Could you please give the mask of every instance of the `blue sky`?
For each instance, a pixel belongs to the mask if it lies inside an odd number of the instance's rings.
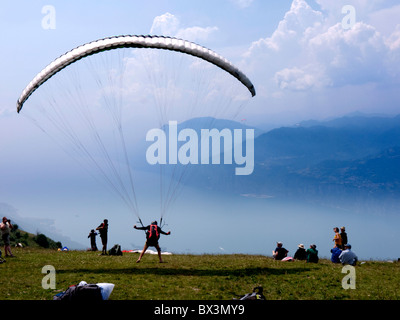
[[[399,96],[395,89],[399,79],[399,29],[396,18],[400,7],[395,1],[285,1],[257,1],[222,0],[217,1],[151,1],[146,3],[133,1],[98,1],[95,5],[91,2],[46,2],[2,1],[0,19],[3,42],[7,49],[2,51],[1,71],[6,76],[1,79],[2,95],[0,109],[3,113],[14,108],[15,97],[39,70],[61,54],[81,44],[110,35],[161,33],[182,37],[197,42],[222,54],[239,66],[255,83],[258,94],[248,111],[249,118],[262,115],[262,122],[273,121],[290,122],[307,118],[321,118],[339,115],[358,110],[394,114]],[[41,11],[46,4],[55,7],[56,29],[48,30],[42,29],[42,20],[46,17]],[[345,16],[341,9],[348,4],[353,6],[356,14],[354,27],[349,30],[342,29],[342,21]]]
[[[135,1],[2,1],[0,3],[0,32],[2,40],[2,58],[0,62],[0,151],[0,202],[7,203],[17,208],[22,216],[54,219],[54,227],[64,234],[74,238],[78,232],[85,233],[88,226],[78,222],[86,211],[85,219],[101,220],[107,211],[116,210],[115,206],[95,196],[105,191],[88,181],[79,181],[79,186],[71,190],[71,185],[77,184],[77,167],[43,143],[35,144],[35,135],[16,112],[15,104],[22,90],[41,69],[63,53],[79,45],[104,37],[123,34],[159,34],[181,37],[208,47],[225,56],[247,74],[256,87],[257,95],[249,104],[242,115],[251,125],[262,126],[290,125],[302,120],[331,118],[356,111],[393,115],[399,113],[400,94],[398,87],[400,80],[400,4],[393,0],[308,0],[293,0]],[[42,23],[47,13],[42,11],[47,4],[55,9],[55,29],[44,29]],[[348,29],[344,28],[343,19],[347,16],[341,11],[347,4],[355,9],[355,23]],[[60,164],[65,164],[63,178],[65,182],[62,187],[56,177],[59,173]],[[73,203],[79,203],[79,211]],[[46,159],[51,159],[51,164],[46,163]]]

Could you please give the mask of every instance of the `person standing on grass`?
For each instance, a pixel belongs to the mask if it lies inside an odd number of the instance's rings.
[[[138,230],[146,230],[146,242],[142,251],[137,261],[135,262],[139,263],[141,260],[143,256],[146,251],[150,246],[155,247],[158,253],[159,261],[161,263],[163,262],[161,254],[161,249],[159,245],[158,241],[160,237],[160,234],[169,235],[170,235],[171,231],[165,232],[157,225],[157,221],[153,221],[151,224],[145,227],[138,227],[135,225],[132,227]]]
[[[94,229],[92,229],[88,236],[88,238],[90,238],[91,247],[91,251],[97,251],[98,249],[96,243],[96,238],[97,234]]]
[[[347,234],[345,231],[345,227],[344,226],[340,228],[340,232],[341,230],[340,234],[342,242],[342,249],[344,249],[344,245],[348,243],[348,239]]]
[[[10,220],[5,217],[3,217],[1,224],[0,222],[0,226],[2,237],[2,239],[4,243],[5,255],[5,257],[14,257],[14,256],[11,251],[10,240],[10,233],[13,227]]]
[[[107,250],[108,232],[108,220],[106,219],[104,219],[103,223],[102,223],[95,229],[99,231],[103,247],[102,246],[102,251],[101,255],[107,255]]]
[[[342,241],[341,236],[339,232],[339,228],[338,227],[334,227],[336,228],[333,228],[334,233],[335,231],[335,235],[333,239],[333,240],[335,244],[338,248],[342,249]]]

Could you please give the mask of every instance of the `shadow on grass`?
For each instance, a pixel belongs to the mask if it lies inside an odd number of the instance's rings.
[[[109,269],[101,268],[95,269],[81,268],[79,269],[57,270],[57,274],[64,273],[72,273],[103,274],[109,274],[140,275],[153,274],[161,276],[232,276],[236,277],[252,275],[274,275],[297,274],[310,271],[312,268],[281,268],[259,267],[253,268],[231,269],[220,269],[216,270],[208,269],[200,269],[156,268],[158,267],[138,268],[133,267],[131,268],[117,268]]]

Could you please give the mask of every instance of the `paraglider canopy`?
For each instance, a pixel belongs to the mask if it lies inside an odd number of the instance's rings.
[[[95,172],[95,178],[101,177],[137,217],[142,225],[136,198],[136,187],[132,172],[142,165],[134,156],[146,154],[136,151],[138,138],[137,129],[149,130],[148,125],[140,120],[159,121],[158,125],[167,131],[164,126],[169,122],[188,121],[197,117],[209,122],[218,117],[225,117],[227,112],[237,113],[231,106],[232,101],[242,104],[244,100],[256,95],[255,87],[244,73],[222,56],[209,49],[189,41],[172,37],[147,35],[121,35],[97,40],[79,46],[65,53],[49,64],[30,81],[17,100],[17,112],[20,113],[26,102],[36,104],[36,108],[25,107],[23,114],[27,116],[66,151],[77,152],[72,156],[81,164],[87,161],[86,168],[89,173]],[[165,224],[163,216],[177,196],[187,165],[174,164],[167,167],[160,164],[159,186],[151,184],[150,192],[160,192],[161,215],[159,225]],[[176,65],[162,58],[172,58],[176,59]],[[151,104],[155,106],[155,113],[149,108],[143,107]],[[198,125],[193,127],[197,130],[204,128]],[[176,134],[176,143],[181,142]],[[121,56],[129,52],[130,57]],[[154,165],[148,161],[144,165]],[[128,137],[136,141],[128,141]]]
[[[28,85],[23,91],[17,102],[17,112],[20,112],[25,102],[34,91],[42,84],[58,72],[74,62],[83,58],[103,51],[115,49],[123,47],[144,48],[149,48],[162,49],[176,51],[196,56],[218,66],[235,77],[247,87],[253,97],[256,95],[255,88],[249,79],[237,68],[226,59],[209,49],[188,41],[171,37],[155,36],[148,35],[146,36],[126,35],[106,38],[91,42],[76,48],[66,53],[55,60],[40,72]]]

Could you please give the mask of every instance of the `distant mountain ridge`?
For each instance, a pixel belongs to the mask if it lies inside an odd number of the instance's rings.
[[[346,127],[369,127],[369,129],[381,129],[383,130],[387,127],[391,127],[400,126],[400,115],[395,116],[391,117],[385,116],[379,116],[367,115],[360,113],[354,113],[353,115],[349,115],[324,121],[310,120],[300,122],[299,126],[305,127],[320,126],[341,128]]]
[[[348,117],[340,118],[326,122],[306,122],[308,125],[301,125],[294,127],[286,127],[275,129],[261,135],[256,141],[256,157],[259,162],[267,161],[272,161],[278,157],[280,161],[284,158],[289,160],[292,165],[295,160],[300,162],[304,165],[318,162],[330,159],[345,160],[356,159],[377,153],[384,149],[400,145],[400,115],[393,118],[383,118],[379,117],[369,118],[359,117]]]
[[[238,129],[244,130],[249,129],[253,129],[255,137],[256,137],[264,133],[264,131],[256,127],[247,125],[246,123],[232,120],[224,119],[219,119],[211,117],[200,117],[191,119],[182,122],[177,125],[178,131],[188,128],[195,130],[200,135],[201,129],[216,129],[220,131],[224,129],[231,129],[229,130]],[[168,123],[161,128],[166,132],[168,132]]]
[[[233,175],[232,167],[228,165],[201,166],[196,169],[188,183],[212,190],[238,194],[264,194],[275,197],[299,197],[313,201],[334,202],[338,200],[361,204],[368,203],[373,199],[377,202],[387,199],[390,203],[400,197],[400,115],[392,117],[355,115],[324,121],[305,121],[293,127],[283,127],[271,130],[260,135],[255,140],[255,168],[252,176],[242,177]]]

